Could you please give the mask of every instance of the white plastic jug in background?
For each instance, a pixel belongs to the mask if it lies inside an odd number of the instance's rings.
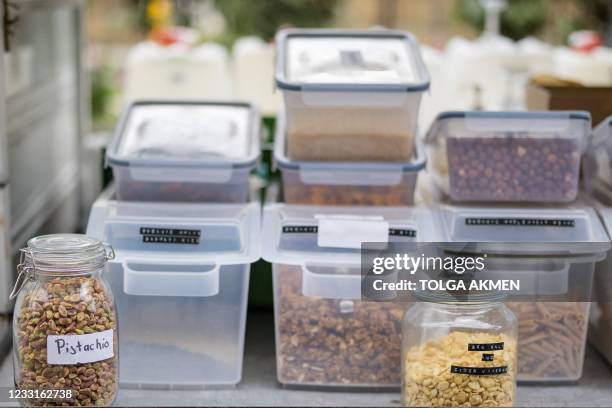
[[[275,91],[274,78],[274,47],[270,44],[266,43],[258,37],[249,36],[240,38],[234,45],[232,53],[234,68],[234,92],[237,99],[252,102],[260,108],[263,115],[275,115],[278,111],[281,101],[281,93]]]
[[[126,65],[126,77],[124,85],[126,101],[142,99],[221,99],[225,100],[231,98],[228,56],[227,51],[220,45],[213,43],[207,43],[192,49],[186,46],[178,44],[165,47],[149,41],[137,44],[129,53]]]

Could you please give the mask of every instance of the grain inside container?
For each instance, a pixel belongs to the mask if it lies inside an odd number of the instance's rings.
[[[277,35],[276,85],[283,93],[287,116],[289,157],[294,160],[361,161],[406,161],[411,160],[421,95],[429,88],[429,76],[422,60],[417,42],[411,34],[402,31],[382,30],[344,30],[292,29],[280,31]]]

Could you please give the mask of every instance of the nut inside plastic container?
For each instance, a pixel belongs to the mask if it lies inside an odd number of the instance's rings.
[[[604,258],[611,246],[604,230],[593,209],[585,206],[552,209],[498,208],[455,206],[441,206],[436,217],[440,222],[442,234],[439,241],[450,242],[478,242],[479,250],[488,255],[486,273],[505,279],[519,279],[521,284],[521,294],[508,296],[508,304],[518,318],[519,330],[518,380],[522,382],[574,382],[582,377],[592,287],[595,265]]]
[[[301,206],[280,204],[267,204],[264,210],[264,227],[263,258],[273,264],[277,373],[278,381],[285,386],[293,387],[366,388],[399,388],[401,380],[401,322],[403,314],[409,304],[398,302],[371,302],[361,300],[360,242],[375,241],[380,243],[381,236],[372,236],[373,231],[384,231],[390,242],[414,242],[421,234],[421,218],[426,209],[397,208]],[[391,236],[391,228],[414,233]],[[349,229],[354,240],[346,240]],[[367,228],[356,228],[365,223],[369,224]]]
[[[248,198],[248,178],[259,157],[260,116],[250,104],[214,102],[172,102],[138,101],[127,107],[122,116],[113,141],[107,153],[106,162],[112,169],[117,183],[117,196],[118,200],[135,201],[232,202],[246,202]]]
[[[402,163],[366,162],[321,162],[292,160],[287,155],[286,139],[287,135],[284,116],[279,114],[277,121],[274,155],[275,164],[281,171],[285,203],[294,204],[380,206],[413,206],[415,189],[418,175],[425,166],[424,148],[418,146],[411,161]]]
[[[276,39],[277,49],[276,84],[283,94],[287,114],[288,138],[288,156],[294,160],[359,161],[406,161],[411,160],[421,95],[429,88],[429,76],[421,57],[418,45],[414,37],[406,32],[387,30],[311,30],[284,30],[279,32]]]
[[[439,185],[449,194],[451,199],[459,202],[476,201],[503,202],[569,202],[575,200],[578,190],[578,182],[581,156],[590,130],[590,115],[585,112],[444,112],[438,116],[427,135],[427,142],[431,147],[431,168]]]

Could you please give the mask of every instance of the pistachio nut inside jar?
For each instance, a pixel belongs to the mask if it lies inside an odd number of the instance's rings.
[[[404,405],[410,407],[468,406],[473,407],[512,407],[515,401],[518,321],[499,296],[488,295],[460,301],[446,294],[426,292],[417,294],[419,299],[405,314],[402,330],[402,400]]]
[[[56,234],[32,238],[21,252],[21,261],[18,267],[19,274],[12,297],[16,299],[13,321],[13,348],[15,384],[17,389],[34,391],[27,394],[28,399],[20,401],[27,406],[108,406],[112,404],[117,393],[118,373],[117,327],[113,296],[103,276],[106,261],[114,257],[112,249],[96,239],[76,234]]]

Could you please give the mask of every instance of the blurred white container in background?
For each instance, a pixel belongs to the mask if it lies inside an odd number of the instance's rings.
[[[126,74],[124,86],[125,92],[124,101],[143,99],[207,99],[226,100],[231,98],[228,55],[226,49],[219,44],[209,43],[192,48],[179,44],[168,46],[161,46],[149,40],[138,44],[129,53],[126,64]]]
[[[554,60],[555,74],[563,78],[573,80],[587,86],[608,86],[612,85],[612,58],[610,49],[600,48],[591,53],[580,52],[572,50],[566,47],[558,47],[554,53]]]
[[[261,112],[265,116],[274,116],[278,111],[282,98],[281,92],[275,92],[274,77],[274,46],[266,43],[256,36],[241,37],[234,45],[232,52],[234,71],[234,95],[236,100],[248,101],[259,107]]]
[[[421,45],[421,52],[424,63],[429,73],[431,82],[429,90],[423,94],[419,115],[419,120],[418,133],[419,137],[423,137],[426,131],[439,112],[443,111],[448,99],[448,86],[445,73],[445,57],[442,51],[432,47]]]

